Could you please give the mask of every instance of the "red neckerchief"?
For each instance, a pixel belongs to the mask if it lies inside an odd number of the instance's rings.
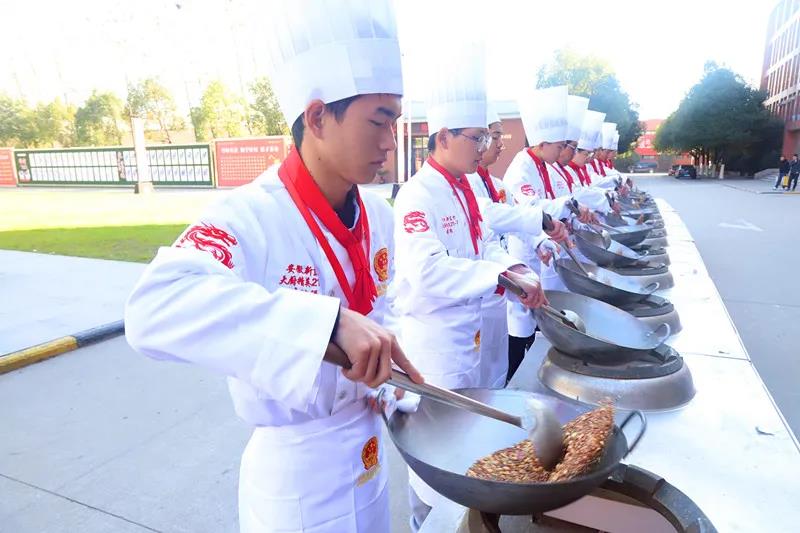
[[[615,168],[613,166],[613,162],[610,160],[606,160],[606,164],[607,168],[611,169]]]
[[[488,169],[485,168],[479,165],[477,168],[477,173],[482,179],[489,195],[494,203],[499,203],[500,201],[499,195],[494,185]]]
[[[604,166],[604,162],[599,160],[595,160],[590,161],[590,162],[595,172],[596,173],[602,175],[604,178],[606,175]],[[598,164],[594,164],[597,161]]]
[[[527,152],[534,162],[538,170],[545,188],[546,196],[550,199],[555,199],[556,197],[554,193],[546,166],[543,160],[542,160],[535,155],[532,148],[528,148]]]
[[[566,169],[560,162],[556,162],[556,166],[555,164],[554,167],[557,171],[565,180],[568,186],[570,193],[572,192],[574,182],[570,174]]]
[[[569,164],[570,167],[574,169],[581,183],[585,187],[591,186],[591,179],[589,175],[585,165],[579,166],[575,163],[571,161]]]
[[[346,228],[313,179],[301,159],[297,149],[293,149],[278,169],[278,175],[315,238],[323,250],[347,299],[349,309],[367,315],[373,308],[372,304],[377,296],[377,290],[371,274],[369,261],[370,237],[367,213],[356,187],[355,196],[359,209],[358,219],[352,231]],[[344,269],[314,217],[312,212],[346,250],[355,274],[354,287],[350,287]]]
[[[466,217],[467,217],[470,234],[474,248],[475,254],[479,253],[478,241],[482,238],[482,234],[480,224],[482,220],[475,196],[466,177],[462,175],[458,178],[453,177],[449,172],[431,157],[429,157],[426,162],[442,175],[450,185],[454,194],[458,200]],[[465,206],[457,192],[457,189],[463,192],[467,205]]]

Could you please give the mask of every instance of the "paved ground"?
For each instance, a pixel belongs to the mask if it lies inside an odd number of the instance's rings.
[[[141,264],[0,250],[0,285],[3,297],[0,301],[0,355],[25,348],[86,329],[122,319],[124,300],[145,266]]]
[[[0,531],[19,533],[85,533],[162,531],[167,532],[236,532],[236,488],[239,456],[249,431],[234,416],[223,380],[191,366],[153,362],[133,353],[121,337],[50,360],[0,377]],[[682,181],[650,175],[640,179],[643,187],[668,200],[683,216],[758,369],[796,433],[800,433],[800,395],[796,387],[800,366],[793,349],[800,339],[800,289],[793,276],[797,253],[791,245],[800,216],[800,199],[791,195],[761,195],[714,180]],[[394,450],[389,457],[394,532],[407,531],[406,475],[404,466]],[[114,277],[96,275],[70,285],[77,289],[66,301],[84,301],[84,307],[94,306],[91,300],[81,300],[85,286],[109,296],[107,316],[120,309],[128,286],[120,282],[114,292],[104,287]],[[21,319],[39,311],[20,302],[0,305],[5,320]],[[52,289],[41,288],[45,295],[75,274],[73,265]],[[26,278],[3,279],[4,290]],[[3,329],[3,337],[24,328],[17,322],[15,327]],[[0,257],[3,273],[8,270],[6,257]],[[75,320],[85,313],[72,311]]]
[[[679,180],[663,176],[638,176],[640,186],[667,200],[680,214],[693,236],[710,274],[713,279],[755,365],[795,434],[800,436],[800,359],[797,354],[800,343],[800,279],[798,275],[800,249],[797,245],[800,228],[800,194],[755,194],[772,188],[772,184],[763,180]]]

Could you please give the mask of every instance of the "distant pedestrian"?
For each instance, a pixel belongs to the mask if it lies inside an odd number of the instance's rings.
[[[792,160],[790,167],[789,178],[789,183],[787,187],[787,190],[791,189],[793,191],[796,189],[798,178],[800,175],[800,159],[798,158],[798,154],[794,154]]]
[[[790,163],[784,156],[780,156],[779,171],[775,184],[773,188],[777,190],[779,186],[783,183],[785,177],[788,177],[790,170]]]

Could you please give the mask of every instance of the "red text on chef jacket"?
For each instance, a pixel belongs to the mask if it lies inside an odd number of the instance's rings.
[[[278,284],[280,286],[317,294],[319,289],[319,279],[317,269],[310,265],[290,264],[287,267]]]
[[[457,217],[454,215],[450,215],[442,217],[442,226],[446,234],[453,234],[458,223]]]

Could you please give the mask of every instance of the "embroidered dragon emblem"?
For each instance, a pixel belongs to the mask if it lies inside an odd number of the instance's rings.
[[[208,252],[217,260],[230,269],[234,267],[231,254],[229,247],[237,245],[238,242],[236,238],[224,230],[210,224],[202,223],[199,225],[194,225],[187,229],[183,235],[175,245],[177,247],[187,248],[194,246],[196,249]]]

